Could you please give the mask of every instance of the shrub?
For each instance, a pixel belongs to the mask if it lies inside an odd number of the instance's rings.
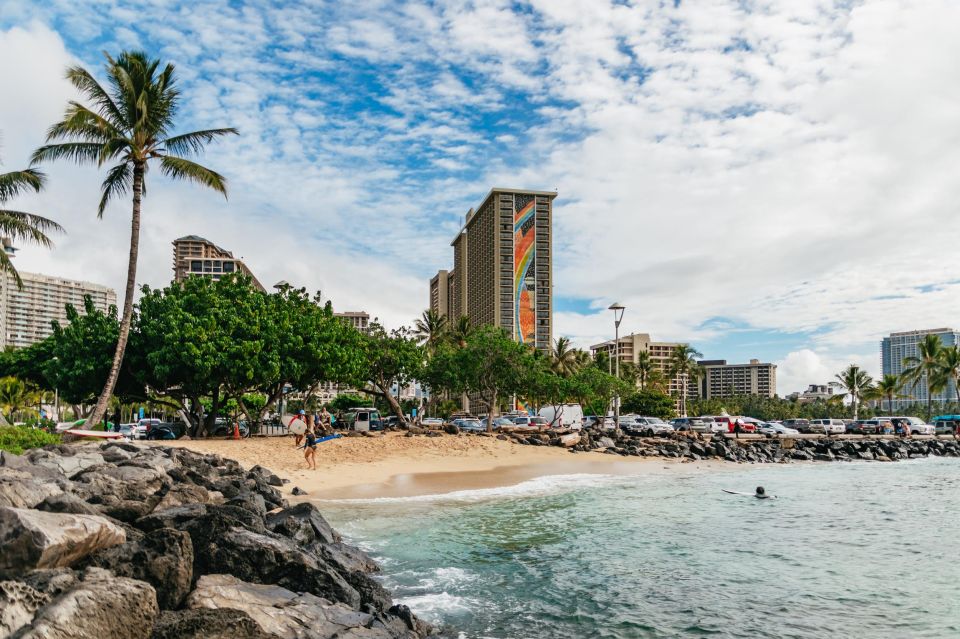
[[[29,449],[42,447],[49,444],[61,444],[61,435],[53,434],[43,430],[19,426],[2,426],[0,430],[0,449],[18,455]]]

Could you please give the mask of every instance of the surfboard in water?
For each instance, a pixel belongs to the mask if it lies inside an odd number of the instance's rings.
[[[735,491],[725,489],[721,489],[724,493],[743,496],[748,496],[755,497],[761,499],[776,498],[776,496],[767,494],[762,495],[758,495],[754,493]]]

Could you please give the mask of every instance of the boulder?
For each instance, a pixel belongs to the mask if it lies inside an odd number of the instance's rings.
[[[154,589],[144,582],[114,576],[106,570],[90,569],[85,572],[83,579],[38,610],[32,621],[17,632],[16,637],[20,639],[143,639],[150,637],[158,612]]]
[[[72,493],[60,493],[48,497],[34,507],[35,509],[47,512],[59,513],[93,515],[101,515],[100,511],[93,506],[84,501]]]
[[[152,639],[276,639],[276,635],[266,633],[246,612],[230,608],[211,609],[207,608],[199,608],[177,611],[162,611],[153,629]]]
[[[7,466],[0,466],[0,507],[25,508],[32,508],[45,499],[63,493],[62,488],[52,481],[40,479],[30,472]]]
[[[209,492],[204,488],[195,484],[189,483],[177,483],[167,492],[153,510],[158,511],[188,504],[204,504],[210,501]]]
[[[265,522],[266,528],[271,531],[293,539],[299,543],[306,544],[318,541],[328,544],[339,542],[340,537],[327,522],[314,504],[305,502],[286,508],[279,512],[268,515]]]
[[[99,551],[86,558],[84,564],[108,569],[117,575],[147,582],[155,588],[158,606],[163,610],[176,609],[191,590],[193,572],[193,549],[190,537],[187,533],[169,528],[161,528],[148,533],[141,539]]]
[[[0,559],[0,577],[19,575],[32,569],[68,566],[94,552],[107,547],[123,544],[126,540],[126,533],[122,528],[99,516],[52,513],[24,509],[0,508],[0,545],[3,549]]]
[[[129,461],[120,466],[107,465],[89,469],[80,473],[75,477],[74,486],[77,491],[87,502],[97,505],[106,514],[117,519],[130,522],[151,512],[163,498],[173,483],[163,470],[133,465]]]
[[[34,589],[47,595],[52,598],[58,596],[75,586],[82,575],[74,570],[68,568],[37,569],[20,578],[20,581]]]
[[[461,429],[457,425],[453,424],[448,424],[444,426],[444,430],[447,434],[454,435],[460,435]]]
[[[414,637],[403,623],[404,634],[397,634],[398,626],[383,622],[373,615],[357,611],[309,593],[297,593],[279,586],[248,583],[229,575],[206,575],[199,580],[196,588],[187,599],[186,605],[187,609],[218,608],[232,608],[244,612],[257,623],[264,632],[286,639],[315,639],[339,637],[348,638],[388,639],[402,637]]]
[[[604,436],[599,438],[595,440],[597,445],[601,448],[614,448],[615,444],[613,440],[609,437]]]
[[[89,468],[103,464],[105,460],[97,448],[84,445],[76,446],[59,446],[56,450],[38,449],[31,450],[25,455],[33,465],[47,468],[55,471],[69,478],[73,478],[77,474]]]
[[[18,630],[32,621],[37,610],[51,601],[49,596],[23,583],[15,581],[1,581],[0,586],[0,637],[8,637]]]
[[[278,487],[283,485],[282,479],[272,472],[262,466],[256,465],[248,472],[248,477],[255,476],[261,477],[268,485]]]
[[[308,493],[300,488],[295,486],[291,491],[291,493],[295,496],[303,496],[308,495]]]

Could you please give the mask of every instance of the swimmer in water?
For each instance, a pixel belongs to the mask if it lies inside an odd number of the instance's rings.
[[[768,497],[770,496],[766,495],[765,490],[762,486],[758,486],[756,489],[755,495],[754,496],[759,499],[765,499],[770,498]]]

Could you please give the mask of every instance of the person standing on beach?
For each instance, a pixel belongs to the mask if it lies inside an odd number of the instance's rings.
[[[332,416],[328,411],[326,406],[324,406],[319,416],[320,420],[320,425],[323,432],[332,431]]]
[[[305,416],[305,411],[300,410],[296,416],[291,420],[290,424],[291,430],[297,420],[301,421],[305,432],[295,432],[295,448],[299,448],[304,438],[304,434],[309,427],[307,424]]]
[[[304,456],[308,469],[316,470],[316,465],[315,458],[317,443],[317,438],[312,426],[310,426],[305,433]]]

